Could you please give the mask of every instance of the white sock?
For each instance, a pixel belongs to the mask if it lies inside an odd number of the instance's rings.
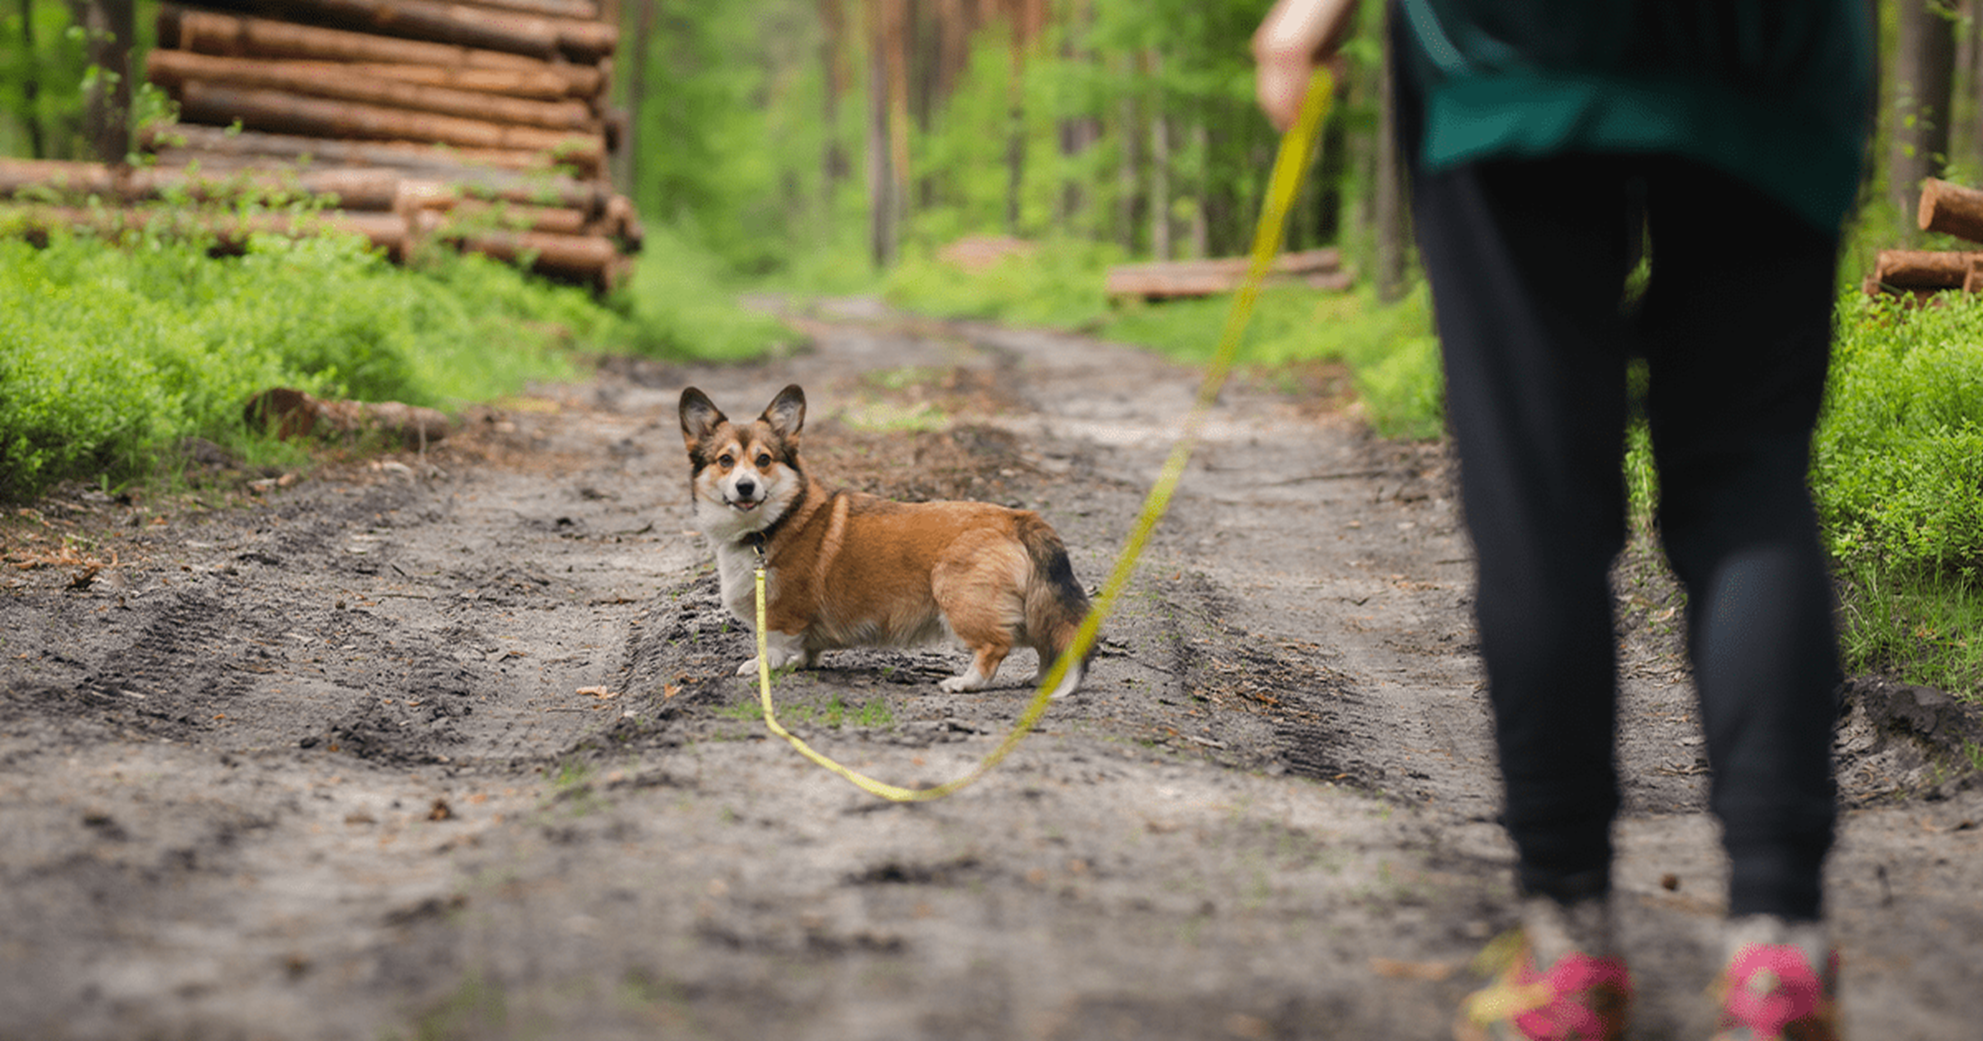
[[[1752,915],[1728,919],[1724,926],[1724,964],[1730,963],[1744,948],[1754,945],[1792,945],[1803,953],[1813,971],[1822,974],[1827,967],[1831,948],[1827,929],[1822,921],[1791,921],[1775,915]]]
[[[1608,897],[1592,898],[1565,905],[1547,896],[1533,896],[1522,899],[1521,920],[1537,971],[1544,971],[1566,954],[1577,951],[1595,958],[1613,957],[1617,952],[1614,937],[1611,902]]]

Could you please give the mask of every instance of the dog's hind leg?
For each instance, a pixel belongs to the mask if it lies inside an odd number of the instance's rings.
[[[951,692],[964,692],[980,690],[990,685],[1004,659],[1010,651],[1010,643],[971,643],[973,658],[971,666],[963,674],[943,679],[939,685],[943,690]]]
[[[961,675],[942,680],[940,687],[951,692],[974,691],[987,687],[1014,646],[1023,617],[1023,604],[1017,591],[1026,575],[1026,561],[1020,550],[989,532],[977,532],[959,539],[932,573],[932,592],[937,606],[953,634],[973,653],[972,666]]]

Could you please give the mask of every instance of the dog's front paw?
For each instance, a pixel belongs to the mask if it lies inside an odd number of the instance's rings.
[[[939,686],[943,691],[955,693],[976,691],[984,689],[987,683],[973,672],[964,675],[949,677],[940,681]]]
[[[736,675],[743,676],[754,676],[758,673],[759,667],[758,659],[754,657],[741,664],[736,670]]]

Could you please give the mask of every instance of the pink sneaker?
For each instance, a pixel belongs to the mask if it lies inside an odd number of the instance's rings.
[[[1616,1041],[1623,1036],[1632,993],[1629,974],[1621,957],[1594,957],[1577,950],[1562,955],[1545,971],[1537,971],[1529,943],[1522,933],[1514,932],[1491,943],[1477,963],[1495,973],[1494,982],[1468,997],[1453,1030],[1456,1041]]]
[[[1816,923],[1791,924],[1772,917],[1760,916],[1730,924],[1731,955],[1714,991],[1721,1009],[1715,1041],[1839,1041],[1837,1002],[1838,954],[1825,940],[1821,926]]]

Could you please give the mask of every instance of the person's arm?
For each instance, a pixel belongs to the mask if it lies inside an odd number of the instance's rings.
[[[1316,66],[1335,52],[1345,38],[1357,0],[1279,0],[1263,20],[1252,41],[1252,50],[1257,63],[1256,90],[1259,104],[1276,129],[1284,131],[1294,122]]]

